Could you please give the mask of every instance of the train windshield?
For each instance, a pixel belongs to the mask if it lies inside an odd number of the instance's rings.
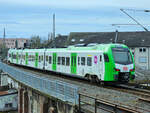
[[[117,48],[113,48],[112,50],[114,59],[115,61],[115,63],[122,64],[131,64],[132,62],[132,57],[128,49],[126,48],[119,48],[119,49]]]

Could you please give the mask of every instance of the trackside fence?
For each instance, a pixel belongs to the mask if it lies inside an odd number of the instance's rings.
[[[150,113],[150,110],[145,109],[130,105],[124,105],[123,103],[115,102],[110,101],[102,98],[103,97],[99,98],[98,98],[94,96],[89,96],[88,94],[84,93],[79,93],[79,112],[82,113],[84,112],[85,113],[87,112],[87,110],[93,113]]]
[[[17,81],[38,91],[50,96],[54,97],[63,101],[73,103],[71,104],[77,105],[78,103],[78,87],[74,85],[64,82],[56,80],[49,79],[44,77],[41,77],[31,73],[20,70],[8,65],[1,62],[0,63],[0,69],[1,69],[5,72],[12,78]]]

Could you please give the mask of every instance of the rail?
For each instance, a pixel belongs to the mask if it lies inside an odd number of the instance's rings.
[[[61,100],[67,102],[71,103],[75,105],[78,104],[78,87],[74,85],[64,82],[61,81],[48,79],[44,77],[40,77],[37,75],[27,72],[20,70],[8,65],[1,62],[0,63],[0,69],[1,69],[6,73],[13,79],[18,82],[32,88],[33,89],[38,90],[38,91],[47,95]]]

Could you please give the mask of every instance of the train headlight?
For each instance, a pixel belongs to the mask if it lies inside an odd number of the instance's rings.
[[[120,69],[114,68],[115,71],[120,72]]]
[[[135,71],[135,69],[130,69],[130,73],[131,72]]]

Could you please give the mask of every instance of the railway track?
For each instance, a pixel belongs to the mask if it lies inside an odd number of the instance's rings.
[[[131,85],[133,86],[129,85],[125,85],[121,84],[122,85],[117,85],[113,87],[107,87],[105,88],[116,90],[122,92],[128,93],[139,96],[139,100],[144,101],[150,103],[150,90],[145,89],[141,88],[139,88],[135,87],[138,85],[136,83],[135,86]]]
[[[150,87],[146,86],[143,86],[139,84],[133,83],[123,84],[111,85],[113,84],[109,85],[107,83],[106,87],[105,84],[101,84],[93,83],[88,80],[81,78],[80,79],[75,77],[65,76],[58,73],[57,74],[55,73],[50,72],[46,71],[45,71],[34,69],[30,70],[32,69],[27,67],[15,65],[11,64],[11,66],[15,66],[17,68],[23,69],[23,70],[31,72],[37,74],[37,73],[42,74],[41,76],[45,75],[46,77],[48,73],[50,76],[61,77],[63,79],[65,79],[73,81],[81,82],[85,84],[92,85],[97,87],[101,87],[103,88],[115,90],[123,92],[129,93],[140,96],[143,98],[150,98]]]
[[[79,86],[80,87],[79,89],[82,94],[82,91],[88,93],[92,95],[91,93],[95,94],[97,93],[92,91],[98,91],[102,89],[105,91],[107,90],[111,93],[112,92],[108,90],[114,90],[112,91],[118,92],[125,93],[125,95],[127,94],[131,94],[136,96],[137,99],[138,97],[138,102],[144,102],[147,107],[146,109],[150,109],[150,100],[149,102],[150,96],[150,91],[146,88],[148,87],[143,87],[137,84],[117,85],[119,86],[105,86],[98,84],[89,82],[88,80],[75,78],[76,77],[69,77],[69,78],[65,76],[63,76],[60,74],[53,73],[45,71],[37,70],[38,69],[33,69],[25,67],[14,65],[10,65],[25,71],[30,72],[37,75],[46,77],[54,79],[56,79],[71,83]],[[105,92],[104,94],[103,93],[104,97],[104,99],[102,95],[98,97],[103,99],[105,100]],[[127,105],[128,103],[124,105],[131,107],[130,106],[132,105]],[[117,102],[119,103],[124,104],[124,102]],[[107,99],[107,101],[110,101],[110,99]],[[139,108],[141,108],[142,104],[141,104]],[[147,112],[142,112],[145,113],[149,113]]]

